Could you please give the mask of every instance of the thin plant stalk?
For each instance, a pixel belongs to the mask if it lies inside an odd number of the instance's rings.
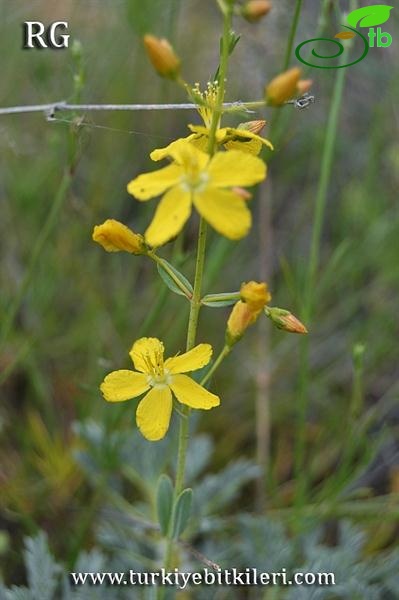
[[[257,512],[262,512],[266,502],[266,487],[265,482],[270,462],[271,415],[270,400],[270,374],[271,370],[270,351],[270,329],[264,319],[261,319],[258,326],[257,359],[257,370],[255,380],[256,389],[255,394],[256,426],[256,462],[260,469],[260,473],[256,480],[256,492],[255,501]],[[270,283],[272,272],[271,255],[273,230],[272,223],[272,207],[271,184],[269,180],[262,188],[259,205],[259,280]]]
[[[262,320],[259,325],[260,334],[258,344],[258,363],[255,381],[256,389],[255,393],[256,427],[256,461],[260,469],[260,474],[256,481],[255,504],[258,511],[262,511],[266,502],[266,491],[265,480],[270,461],[271,422],[270,391],[270,331]],[[259,214],[259,245],[260,249],[259,268],[259,281],[266,281],[271,285],[272,268],[271,263],[271,256],[273,229],[272,220],[272,195],[270,178],[262,188],[263,192],[260,199]],[[297,0],[293,17],[282,69],[283,71],[287,70],[290,61],[301,12],[303,0]],[[278,131],[278,125],[282,112],[280,109],[272,120],[271,129],[272,134]]]
[[[320,261],[321,239],[325,217],[326,202],[331,179],[335,145],[345,80],[345,69],[338,69],[336,75],[323,147],[319,179],[313,212],[311,242],[309,260],[305,280],[303,299],[302,316],[305,323],[310,324],[313,316],[316,291],[316,278]],[[309,402],[309,377],[310,373],[309,360],[310,348],[308,339],[306,335],[301,341],[299,389],[297,421],[297,436],[295,446],[294,469],[296,483],[296,492],[295,505],[300,509],[307,502],[307,495],[308,479],[306,475],[305,460],[307,421]]]
[[[285,56],[283,66],[283,71],[287,70],[290,62],[294,43],[296,33],[298,26],[300,16],[303,2],[303,0],[296,0],[295,10],[294,15],[291,26]]]
[[[26,270],[18,291],[14,298],[2,323],[0,331],[0,348],[4,344],[12,328],[15,319],[34,276],[39,259],[42,253],[58,219],[60,211],[70,187],[72,179],[72,175],[70,171],[66,170],[63,175],[53,202],[45,222],[37,238],[30,255],[29,263]]]
[[[195,346],[199,315],[201,307],[201,296],[206,246],[207,224],[201,217],[199,227],[193,296],[190,302],[190,309],[186,347],[187,352]],[[209,136],[208,149],[208,154],[213,156],[215,149],[216,133],[222,114],[229,53],[229,43],[232,15],[232,7],[230,6],[224,13],[222,50],[220,62],[219,89],[215,108],[213,113]],[[190,411],[189,407],[183,407],[182,415],[180,419],[177,465],[174,492],[175,500],[183,488],[187,450],[189,435],[189,417]],[[171,521],[164,562],[166,570],[170,569],[173,557],[173,541],[171,533],[173,529],[173,523]],[[164,590],[159,590],[158,596],[162,599]]]

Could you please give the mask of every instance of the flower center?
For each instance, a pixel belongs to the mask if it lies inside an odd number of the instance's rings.
[[[163,373],[159,375],[149,375],[148,378],[148,384],[156,388],[161,388],[166,387],[170,385],[172,381],[172,376],[166,368]]]
[[[218,96],[219,87],[217,82],[208,82],[207,89],[203,92],[201,91],[198,83],[196,83],[193,89],[194,97],[197,97],[198,101],[198,105],[197,109],[205,125],[209,129],[211,126],[214,109],[216,105]]]
[[[209,180],[209,176],[207,172],[203,171],[199,171],[198,165],[190,165],[181,179],[181,185],[184,191],[189,192],[196,192],[198,193],[204,191],[207,185]]]
[[[153,387],[165,387],[169,385],[172,379],[172,377],[168,370],[164,368],[163,352],[156,352],[150,353],[146,353],[143,358],[148,370],[148,375],[147,380],[149,385]]]

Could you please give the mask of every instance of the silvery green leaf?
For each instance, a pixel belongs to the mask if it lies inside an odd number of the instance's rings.
[[[160,525],[161,531],[164,536],[167,536],[173,507],[173,495],[174,491],[172,482],[169,476],[163,474],[159,477],[156,496],[156,501],[158,521]]]
[[[178,539],[185,529],[188,523],[191,512],[192,498],[193,494],[191,488],[187,488],[181,492],[176,501],[174,509],[173,522],[173,538]]]

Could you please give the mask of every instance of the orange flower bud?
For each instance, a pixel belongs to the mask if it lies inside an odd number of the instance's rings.
[[[169,42],[163,38],[161,39],[147,33],[144,37],[144,43],[147,53],[152,64],[160,76],[172,79],[174,79],[179,75],[181,61],[175,53]]]
[[[246,283],[241,286],[240,294],[241,300],[247,304],[252,311],[257,311],[262,310],[267,303],[271,300],[271,295],[269,291],[266,283],[260,283],[253,281]]]
[[[267,0],[250,0],[242,7],[241,14],[246,20],[250,22],[257,22],[263,17],[268,14],[272,7],[271,1]]]
[[[297,84],[297,92],[301,95],[302,95],[308,92],[311,88],[313,84],[313,80],[309,79],[305,80],[299,80]]]
[[[247,328],[255,322],[261,311],[255,311],[247,304],[239,300],[234,306],[227,323],[226,336],[226,343],[228,346],[232,346],[240,340]]]
[[[292,333],[303,334],[307,334],[308,331],[304,324],[291,313],[287,310],[282,309],[275,307],[268,307],[265,311],[267,317],[270,318],[276,327],[285,331]]]
[[[262,131],[266,123],[266,120],[252,120],[254,121],[243,122],[245,123],[240,123],[237,128],[238,129],[247,130],[245,131],[250,131],[251,133],[258,134]]]
[[[95,226],[93,232],[92,237],[93,241],[99,243],[106,251],[111,252],[125,251],[136,255],[143,254],[146,252],[143,236],[135,233],[126,226],[118,221],[112,219],[108,219],[103,224]]]
[[[272,105],[277,106],[284,104],[284,102],[288,100],[296,93],[299,80],[301,73],[301,68],[294,67],[284,72],[277,76],[267,85],[265,90],[267,102]]]

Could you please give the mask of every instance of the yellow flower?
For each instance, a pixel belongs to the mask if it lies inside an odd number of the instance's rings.
[[[262,310],[267,303],[271,301],[271,295],[268,289],[268,285],[264,282],[260,283],[253,281],[249,281],[251,282],[246,283],[241,286],[240,295],[242,301],[249,305],[250,308],[254,311]]]
[[[117,402],[129,400],[148,392],[140,402],[136,412],[136,421],[139,428],[144,437],[151,441],[156,441],[162,439],[168,430],[173,406],[172,397],[172,392],[179,402],[195,409],[210,409],[220,404],[220,398],[208,391],[184,373],[197,370],[208,364],[212,354],[212,347],[208,344],[200,344],[184,354],[175,356],[164,361],[164,344],[156,338],[141,338],[134,343],[129,354],[134,364],[136,371],[130,370],[120,370],[112,372],[106,376],[100,388],[105,399],[110,402]]]
[[[141,254],[145,253],[145,248],[144,239],[142,235],[134,233],[133,231],[119,221],[111,219],[107,219],[103,224],[94,226],[92,237],[93,241],[99,243],[106,251],[111,252],[125,251],[134,254]]]
[[[228,150],[239,150],[254,155],[258,155],[264,144],[272,150],[275,149],[269,140],[258,135],[249,129],[244,122],[237,128],[228,127],[217,129],[215,136],[216,144],[222,145]],[[183,140],[187,141],[203,152],[207,151],[210,129],[204,126],[190,125],[187,126],[193,133],[185,138],[175,141],[163,148],[157,149],[151,152],[150,156],[152,160],[157,161],[161,160],[170,155],[170,153],[174,148],[177,143]]]
[[[174,237],[180,232],[190,215],[193,204],[202,217],[221,234],[230,239],[240,239],[248,233],[251,225],[251,214],[243,198],[232,191],[233,187],[251,186],[263,180],[266,175],[266,165],[257,157],[238,151],[220,152],[211,157],[184,140],[178,140],[169,151],[173,163],[157,171],[140,175],[128,184],[128,192],[140,200],[144,201],[166,192],[157,208],[153,221],[145,233],[146,242],[152,246],[160,246]]]
[[[169,42],[165,38],[160,39],[150,34],[144,35],[144,44],[148,55],[152,64],[159,75],[167,78],[174,79],[179,75],[181,61],[177,56]]]

